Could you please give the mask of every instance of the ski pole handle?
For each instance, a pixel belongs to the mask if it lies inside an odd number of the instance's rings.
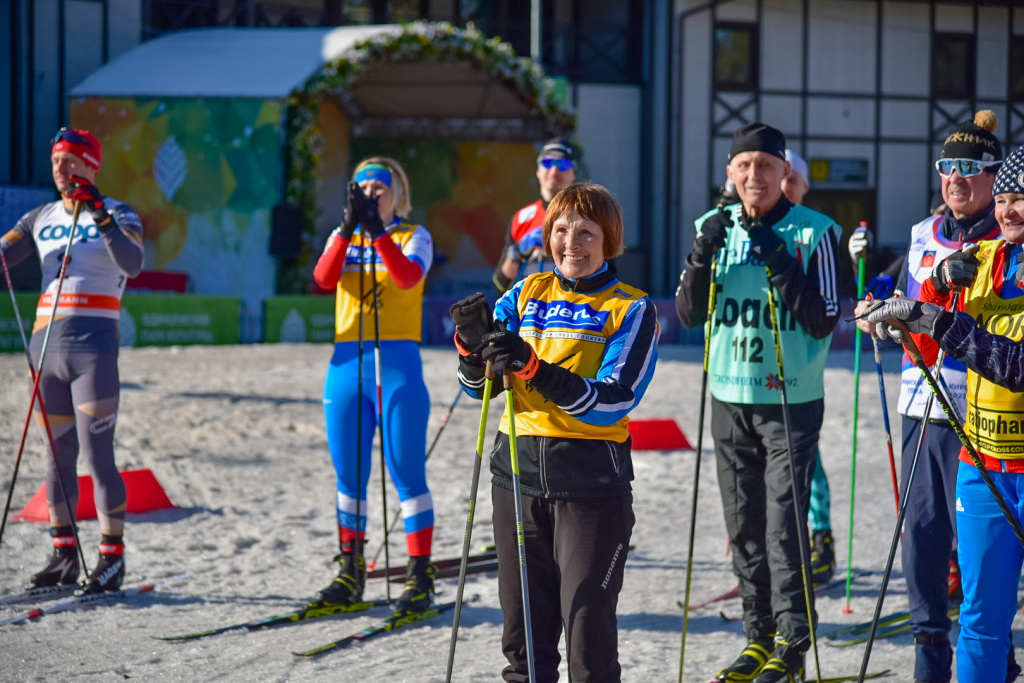
[[[902,343],[908,356],[915,365],[923,362],[923,355],[913,338],[907,326],[902,320],[894,319],[887,319],[886,323],[902,332]]]

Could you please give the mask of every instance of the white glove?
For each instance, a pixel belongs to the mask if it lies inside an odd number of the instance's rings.
[[[883,339],[890,337],[898,343],[903,344],[902,330],[888,324],[889,320],[902,321],[910,332],[916,334],[926,334],[935,338],[936,325],[941,316],[948,314],[945,309],[934,304],[906,298],[895,298],[873,302],[867,310],[866,321],[875,324],[875,333],[878,338]]]
[[[852,260],[856,263],[862,255],[866,256],[867,249],[872,246],[872,241],[870,232],[866,227],[860,226],[855,229],[850,238],[848,244],[848,250]]]

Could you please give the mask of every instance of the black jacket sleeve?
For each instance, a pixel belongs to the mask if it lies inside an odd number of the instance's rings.
[[[974,318],[964,312],[957,312],[952,323],[940,339],[940,345],[949,355],[958,360],[987,380],[1016,392],[1024,392],[1024,341],[1013,341],[1006,337],[993,334],[978,326]]]
[[[798,323],[815,339],[822,339],[832,332],[839,318],[839,306],[835,262],[837,242],[834,232],[830,229],[820,241],[811,258],[805,273],[797,259],[793,259],[788,267],[771,277],[771,283],[778,291],[782,302],[793,315]]]
[[[696,328],[706,323],[707,319],[707,309],[711,283],[711,270],[710,265],[695,265],[691,257],[687,256],[675,295],[676,312],[681,322],[688,328]]]

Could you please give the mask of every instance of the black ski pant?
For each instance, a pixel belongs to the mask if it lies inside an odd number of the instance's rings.
[[[564,625],[569,678],[574,683],[616,683],[622,679],[618,659],[616,610],[633,525],[632,494],[611,497],[550,499],[522,496],[528,585],[535,660],[536,683],[552,683],[558,680],[560,657],[558,645]],[[529,682],[517,534],[513,491],[492,484],[493,523],[499,566],[499,600],[504,617],[502,648],[509,665],[502,672],[503,681],[518,683]]]
[[[906,580],[912,626],[916,642],[915,679],[939,683],[951,680],[952,650],[948,640],[951,623],[949,616],[949,565],[956,538],[956,484],[961,444],[952,427],[946,422],[929,422],[919,455],[912,488],[907,491],[907,483],[923,424],[922,420],[903,416],[902,421],[902,503],[907,505],[902,537],[902,559]]]
[[[797,521],[806,529],[810,482],[823,415],[823,400],[789,405],[789,418],[799,503],[799,516],[795,509],[787,441],[781,405],[757,404],[749,405],[726,403],[712,398],[712,432],[715,442],[717,472],[727,531],[730,537],[734,572],[738,579],[744,614],[744,630],[748,640],[765,640],[776,634],[788,643],[807,649],[810,633],[802,572]]]

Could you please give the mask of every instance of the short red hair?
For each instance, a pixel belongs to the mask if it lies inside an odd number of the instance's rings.
[[[564,215],[573,213],[600,226],[603,234],[603,255],[606,260],[621,255],[624,251],[624,229],[622,209],[609,190],[599,184],[591,183],[575,183],[563,189],[553,197],[547,209],[542,233],[545,252],[551,257],[549,245],[553,224]]]

